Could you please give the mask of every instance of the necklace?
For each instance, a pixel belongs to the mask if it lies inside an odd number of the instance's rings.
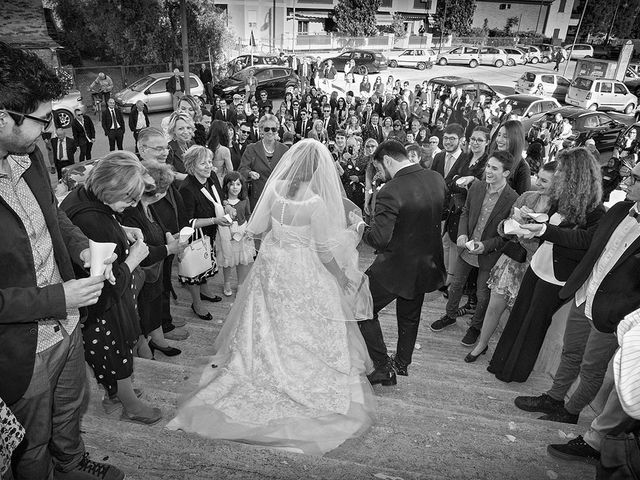
[[[265,151],[265,152],[268,156],[273,154],[275,150],[275,145],[274,148],[271,150],[267,149],[266,145],[265,144],[263,140],[262,144]]]

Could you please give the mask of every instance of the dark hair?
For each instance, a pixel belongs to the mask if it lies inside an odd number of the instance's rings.
[[[514,120],[509,120],[497,129],[504,127],[505,129],[506,135],[509,141],[508,150],[514,158],[515,163],[521,160],[525,144],[525,138],[523,126],[520,121]],[[494,152],[498,149],[494,141],[490,148],[490,152]]]
[[[228,128],[227,123],[221,120],[214,120],[211,125],[207,141],[207,145],[210,150],[215,153],[218,147],[221,145],[228,147],[229,145]]]
[[[485,127],[481,126],[480,126],[473,128],[473,132],[480,132],[484,134],[485,136],[486,141],[488,142],[490,141],[491,133],[489,129]]]
[[[379,145],[374,152],[373,157],[377,162],[382,162],[382,160],[385,155],[389,156],[398,162],[407,160],[408,158],[407,150],[405,148],[399,141],[393,140],[386,140]]]
[[[67,88],[51,69],[36,55],[0,42],[0,108],[11,110],[26,114],[30,114],[37,110],[41,104],[61,97],[67,93]],[[13,114],[9,114],[17,124],[21,124],[22,120]]]
[[[456,123],[452,123],[448,125],[447,125],[443,133],[446,134],[452,134],[457,135],[460,140],[464,137],[464,129],[460,124]]]
[[[223,180],[222,188],[225,199],[228,199],[228,193],[229,185],[237,180],[240,180],[242,187],[240,193],[238,197],[241,200],[245,200],[247,197],[247,193],[246,184],[241,175],[237,171],[233,171],[226,174]]]
[[[511,171],[514,165],[514,158],[512,154],[507,151],[496,151],[489,155],[489,159],[493,158],[499,161],[502,165],[504,170]]]
[[[207,116],[212,117],[212,113],[207,109],[202,109],[201,111],[202,117]]]
[[[542,171],[551,172],[555,172],[557,167],[557,162],[554,160],[546,163],[540,167],[541,172]]]
[[[335,137],[340,136],[346,137],[346,131],[344,129],[340,129],[335,131]]]

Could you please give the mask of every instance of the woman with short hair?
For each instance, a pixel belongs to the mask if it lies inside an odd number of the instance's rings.
[[[123,407],[122,419],[143,424],[154,424],[163,417],[159,408],[152,407],[140,400],[132,385],[133,363],[133,354],[140,332],[136,302],[137,293],[145,277],[138,265],[148,256],[149,248],[140,238],[131,246],[123,229],[116,218],[125,208],[137,205],[145,189],[152,183],[141,163],[133,153],[122,151],[116,151],[110,153],[97,163],[89,174],[85,184],[69,193],[60,206],[69,218],[90,239],[96,242],[108,242],[115,243],[116,262],[112,265],[116,281],[114,285],[106,283],[96,304],[89,307],[82,329],[85,351],[85,358],[95,374],[97,382],[105,388],[107,394],[103,400],[104,409],[111,409],[121,403]],[[86,272],[78,272],[79,275],[86,276]]]
[[[186,173],[183,162],[182,157],[188,148],[194,144],[193,140],[195,129],[195,124],[192,117],[186,112],[182,111],[176,111],[171,114],[167,121],[165,130],[169,140],[169,154],[165,163],[172,165],[177,172],[176,179],[182,182],[186,177]]]

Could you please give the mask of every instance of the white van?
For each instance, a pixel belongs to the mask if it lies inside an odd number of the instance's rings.
[[[574,80],[569,89],[565,99],[566,103],[576,106],[593,110],[610,110],[623,111],[626,115],[633,112],[638,103],[638,98],[634,95],[630,93],[626,86],[622,82],[612,79],[591,77],[587,76],[578,76]]]
[[[564,47],[568,54],[572,59],[589,58],[593,58],[594,54],[594,50],[592,46],[588,44],[576,44],[574,45],[568,45]]]

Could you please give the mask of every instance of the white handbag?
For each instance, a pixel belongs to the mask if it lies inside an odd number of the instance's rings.
[[[178,265],[178,272],[179,276],[187,278],[194,278],[209,271],[214,272],[216,265],[216,259],[212,252],[210,238],[202,233],[202,229],[196,229],[194,234],[195,238],[186,248]]]

